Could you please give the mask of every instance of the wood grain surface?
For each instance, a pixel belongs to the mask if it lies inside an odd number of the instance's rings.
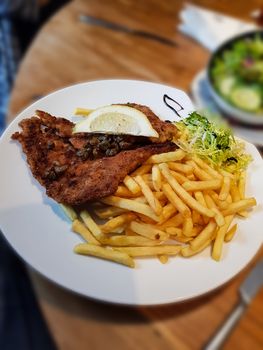
[[[8,121],[12,120],[18,112],[38,98],[59,88],[79,82],[107,78],[132,78],[164,83],[182,88],[188,92],[191,81],[197,72],[205,66],[209,57],[209,52],[190,39],[179,33],[176,29],[178,22],[178,14],[183,5],[183,1],[140,0],[142,1],[114,0],[77,0],[70,3],[51,18],[38,34],[28,51],[21,64],[11,98],[8,116]],[[110,305],[89,300],[62,289],[31,270],[31,276],[46,320],[59,349],[67,350],[98,349],[158,350],[163,349],[201,349],[238,301],[238,287],[248,272],[263,255],[263,249],[246,269],[230,282],[216,291],[197,299],[184,303],[152,308],[135,308]],[[263,291],[260,291],[225,344],[224,349],[251,349],[255,350],[263,348]],[[81,23],[78,18],[82,13],[109,20],[113,22],[164,36],[175,41],[178,46],[172,47],[134,35],[121,33],[110,30]],[[201,0],[194,3],[247,20],[251,11],[263,4],[259,0],[231,2],[227,0],[215,1]]]

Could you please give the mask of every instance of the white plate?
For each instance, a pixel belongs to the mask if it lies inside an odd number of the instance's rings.
[[[208,109],[217,113],[222,114],[222,112],[217,105],[212,96],[208,84],[206,71],[202,69],[195,77],[192,82],[191,87],[191,91],[193,99],[197,108],[200,109]],[[263,126],[253,127],[247,127],[239,122],[234,122],[232,127],[236,135],[247,141],[252,143],[258,146],[263,147]]]
[[[80,238],[70,230],[70,223],[55,202],[46,196],[44,190],[31,175],[20,146],[17,142],[10,141],[11,134],[19,129],[18,122],[24,118],[32,115],[35,109],[42,109],[55,115],[69,117],[76,106],[94,108],[95,107],[118,102],[135,102],[149,105],[162,119],[174,119],[174,113],[163,104],[163,93],[180,100],[186,114],[193,109],[189,98],[179,90],[162,85],[137,81],[113,80],[86,83],[70,87],[56,92],[38,101],[21,113],[5,132],[0,142],[0,157],[1,161],[0,184],[1,199],[0,204],[0,226],[9,243],[25,261],[46,277],[64,287],[86,296],[109,302],[134,305],[153,305],[180,301],[195,297],[212,290],[226,282],[238,273],[253,258],[262,243],[263,165],[260,155],[253,145],[248,144],[247,149],[255,158],[249,170],[247,196],[256,196],[259,205],[248,220],[240,221],[237,235],[231,243],[224,246],[223,258],[219,264],[210,258],[209,249],[197,256],[189,259],[179,257],[171,258],[167,264],[163,265],[156,259],[141,259],[136,261],[136,268],[132,269],[110,262],[74,254],[73,247],[80,242]]]

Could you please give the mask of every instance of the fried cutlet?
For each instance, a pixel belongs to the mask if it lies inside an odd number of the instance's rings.
[[[78,134],[71,134],[75,123],[63,118],[57,118],[45,112],[36,111],[36,116],[22,120],[19,124],[23,131],[12,134],[12,138],[20,142],[33,175],[46,189],[47,195],[58,202],[73,205],[77,205],[113,194],[126,175],[133,171],[152,155],[173,150],[177,147],[170,140],[176,135],[176,127],[172,124],[163,122],[147,107],[134,104],[128,105],[138,109],[145,113],[152,125],[159,135],[159,139],[126,135],[88,134],[84,133]]]

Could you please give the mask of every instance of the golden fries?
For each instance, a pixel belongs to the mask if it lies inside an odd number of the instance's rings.
[[[144,247],[131,247],[115,248],[117,251],[122,252],[127,254],[131,257],[140,257],[147,256],[164,255],[162,254],[169,255],[177,255],[180,251],[182,246],[178,245],[160,245],[162,246]]]
[[[101,200],[103,203],[115,206],[120,208],[125,209],[142,214],[149,217],[155,221],[158,222],[159,220],[158,216],[156,216],[152,209],[148,205],[131,200],[113,196],[109,196]]]
[[[154,195],[152,191],[148,185],[146,183],[141,176],[136,176],[135,181],[136,179],[136,181],[140,187],[141,190],[150,206],[155,213],[155,214],[159,216],[162,212],[162,207],[159,201]]]
[[[156,191],[160,191],[162,186],[162,178],[161,173],[158,166],[156,165],[155,164],[152,168],[152,178],[153,186],[155,190]]]
[[[100,240],[103,236],[101,229],[99,227],[86,210],[80,212],[80,216],[82,219],[87,228],[89,229],[97,240],[100,241]]]
[[[235,235],[237,228],[237,224],[235,224],[226,234],[224,238],[224,241],[227,242],[231,241],[232,240],[234,235]]]
[[[112,246],[153,246],[158,245],[163,241],[157,240],[147,239],[147,238],[139,236],[123,236],[119,235],[117,236],[113,236],[108,238],[104,238],[101,242],[105,245]]]
[[[225,216],[237,213],[238,212],[248,209],[256,205],[257,204],[255,198],[249,198],[241,200],[240,201],[229,204],[228,208],[222,211],[222,214]]]
[[[78,216],[74,209],[70,206],[65,204],[60,204],[60,206],[64,212],[71,221],[74,221]]]
[[[208,190],[219,189],[221,185],[221,180],[219,179],[213,179],[215,180],[197,181],[188,181],[184,183],[182,187],[187,191],[193,191]]]
[[[227,199],[230,189],[231,178],[229,176],[225,176],[223,179],[223,184],[220,191],[219,196],[219,200],[222,200],[223,201]]]
[[[109,233],[113,232],[116,228],[122,227],[128,224],[128,223],[136,218],[136,215],[133,213],[124,213],[126,214],[121,214],[121,215],[111,219],[106,223],[105,224],[100,226],[100,228],[103,233]]]
[[[74,249],[75,253],[80,254],[93,256],[108,260],[110,260],[133,268],[135,265],[134,261],[131,257],[131,256],[124,252],[119,251],[102,247],[90,244],[80,244],[74,247]]]
[[[86,227],[85,225],[81,223],[78,219],[77,219],[73,221],[72,226],[72,231],[79,234],[88,242],[96,245],[100,245],[100,243],[92,234]]]
[[[106,219],[114,217],[122,214],[128,211],[126,210],[121,208],[110,206],[103,208],[94,209],[95,214],[101,219]]]
[[[75,115],[78,115],[87,117],[93,110],[93,109],[77,108],[76,108],[74,112]]]
[[[212,235],[216,228],[216,223],[212,221],[211,220],[208,224],[195,239],[190,242],[191,246],[192,249],[195,250],[199,249],[206,241],[210,239]]]
[[[191,217],[184,219],[182,234],[183,232],[183,235],[187,237],[191,237],[192,236],[193,226],[193,222]]]
[[[171,152],[170,152],[159,154],[154,155],[149,158],[146,163],[149,164],[156,164],[160,163],[176,161],[181,160],[185,157],[186,153],[183,150],[179,149],[178,150]]]
[[[159,165],[160,168],[162,173],[176,193],[181,197],[190,208],[194,209],[204,215],[209,217],[213,217],[215,215],[214,212],[202,206],[181,186],[179,184],[171,174],[167,165],[163,163]]]
[[[246,173],[244,172],[242,172],[239,178],[238,186],[240,197],[240,199],[244,199],[245,195],[245,189],[246,177]]]
[[[185,217],[189,217],[191,215],[191,211],[177,195],[169,184],[164,184],[162,188],[163,190],[163,192],[176,209]]]
[[[225,235],[234,217],[234,215],[230,215],[225,217],[225,224],[221,227],[218,230],[215,241],[213,246],[212,255],[213,259],[219,261],[221,256],[223,243],[224,241]]]
[[[237,229],[237,224],[229,228],[236,215],[247,216],[247,211],[257,204],[255,198],[245,198],[246,174],[242,173],[239,177],[220,169],[214,169],[203,160],[179,149],[173,152],[154,155],[144,164],[125,178],[119,185],[114,195],[102,199],[98,202],[91,204],[98,218],[107,221],[99,225],[95,222],[89,212],[82,210],[78,215],[73,208],[66,206],[61,206],[72,221],[72,230],[80,235],[89,244],[81,244],[75,247],[75,252],[79,254],[90,255],[117,262],[134,268],[134,258],[151,256],[157,258],[161,263],[165,264],[170,256],[175,256],[179,254],[184,257],[190,257],[201,252],[210,246],[212,258],[218,261],[221,257],[224,243],[231,241]],[[78,218],[82,218],[83,224]]]
[[[128,189],[128,190],[134,194],[140,193],[141,192],[140,188],[136,182],[131,176],[127,175],[124,179],[123,182]]]
[[[193,173],[193,166],[188,164],[184,164],[175,162],[168,162],[168,165],[171,170],[173,170],[178,171],[187,175],[188,175]]]
[[[158,257],[159,261],[163,264],[166,264],[168,262],[169,258],[167,255],[158,255]]]
[[[139,223],[135,221],[132,221],[130,224],[129,228],[133,231],[139,235],[146,237],[153,240],[158,240],[162,241],[167,239],[168,237],[167,233],[156,228],[152,225],[143,223]]]

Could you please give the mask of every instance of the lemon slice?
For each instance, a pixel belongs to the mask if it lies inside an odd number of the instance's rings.
[[[134,108],[128,106],[118,105],[111,105],[109,106],[101,107],[91,112],[84,120],[77,123],[73,129],[73,133],[87,132],[88,133],[122,134],[139,136],[156,137],[160,137],[156,131],[152,126],[145,114],[138,110]]]

